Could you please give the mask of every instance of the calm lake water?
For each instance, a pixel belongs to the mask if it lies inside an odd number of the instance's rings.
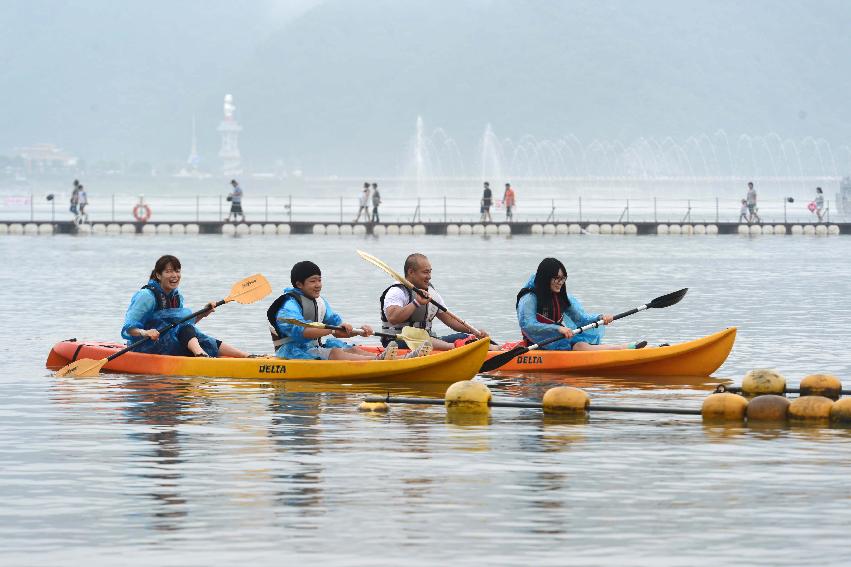
[[[453,310],[502,341],[519,338],[513,311],[515,293],[546,254],[561,258],[569,270],[568,285],[589,310],[620,312],[682,287],[691,289],[680,305],[631,316],[608,328],[607,340],[681,341],[737,325],[739,336],[730,358],[712,379],[602,379],[591,377],[478,377],[501,399],[536,400],[552,385],[578,384],[602,403],[697,408],[719,379],[739,381],[751,367],[777,367],[793,384],[811,372],[833,372],[850,384],[851,237],[525,237],[484,239],[465,237],[78,237],[0,237],[2,295],[0,437],[0,559],[2,565],[278,565],[292,559],[332,565],[533,564],[716,565],[847,564],[851,559],[847,538],[851,517],[851,430],[814,427],[760,429],[703,425],[697,416],[594,413],[585,424],[544,420],[538,411],[495,408],[486,423],[449,423],[441,407],[395,406],[387,416],[362,415],[355,408],[363,393],[441,396],[445,386],[269,384],[223,380],[105,375],[97,379],[53,378],[43,365],[51,344],[66,338],[116,339],[129,296],[141,286],[159,254],[174,253],[183,260],[183,290],[192,307],[226,296],[232,283],[256,271],[266,275],[277,289],[288,285],[291,264],[311,258],[324,269],[325,297],[351,322],[378,325],[378,297],[389,279],[354,254],[360,247],[399,267],[407,253],[418,250],[432,257],[435,284]],[[225,306],[203,322],[205,331],[254,352],[270,351],[264,303]]]

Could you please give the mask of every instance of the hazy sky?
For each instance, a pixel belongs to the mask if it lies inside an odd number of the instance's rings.
[[[508,1],[504,0],[353,0],[247,2],[156,0],[144,2],[3,0],[0,4],[0,154],[11,155],[16,147],[51,141],[88,160],[115,159],[183,162],[188,155],[192,114],[197,117],[200,154],[215,164],[223,94],[233,93],[243,131],[240,142],[245,161],[256,169],[270,169],[276,158],[313,174],[398,174],[418,116],[454,138],[467,161],[473,162],[487,123],[499,136],[516,139],[528,133],[540,139],[575,135],[588,144],[595,139],[631,141],[639,137],[676,138],[723,129],[730,133],[824,138],[836,147],[851,142],[851,2],[844,0],[781,1],[777,0]]]

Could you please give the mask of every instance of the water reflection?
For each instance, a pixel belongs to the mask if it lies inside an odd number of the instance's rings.
[[[272,417],[268,430],[268,434],[277,452],[283,455],[284,470],[276,471],[272,473],[276,481],[276,501],[284,506],[296,508],[300,516],[313,516],[323,514],[321,477],[324,469],[319,459],[310,458],[317,455],[322,451],[322,442],[318,426],[322,409],[322,398],[318,394],[287,388],[285,383],[282,387],[276,385],[268,407]],[[292,527],[303,527],[305,525],[295,522]]]
[[[148,488],[141,488],[157,503],[152,512],[153,529],[164,531],[174,531],[180,529],[187,514],[187,500],[181,493],[180,484],[184,477],[180,469],[183,464],[181,438],[178,428],[182,424],[205,420],[204,411],[210,408],[206,399],[189,392],[187,381],[178,378],[139,376],[129,376],[122,385],[120,392],[124,399],[124,414],[127,422],[131,427],[128,437],[133,440],[136,448],[134,460],[147,464],[137,475]]]

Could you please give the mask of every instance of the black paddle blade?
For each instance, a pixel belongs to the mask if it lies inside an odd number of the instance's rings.
[[[509,351],[495,356],[485,361],[480,368],[479,372],[488,372],[496,369],[504,365],[510,361],[515,357],[524,354],[529,351],[529,348],[524,346],[518,346]]]
[[[689,288],[684,288],[656,298],[646,305],[650,308],[665,308],[671,306],[680,302],[687,292]]]

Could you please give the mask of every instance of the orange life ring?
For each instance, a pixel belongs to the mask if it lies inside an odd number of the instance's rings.
[[[147,222],[151,216],[151,211],[150,207],[146,204],[139,204],[135,205],[132,211],[133,216],[137,222]]]

